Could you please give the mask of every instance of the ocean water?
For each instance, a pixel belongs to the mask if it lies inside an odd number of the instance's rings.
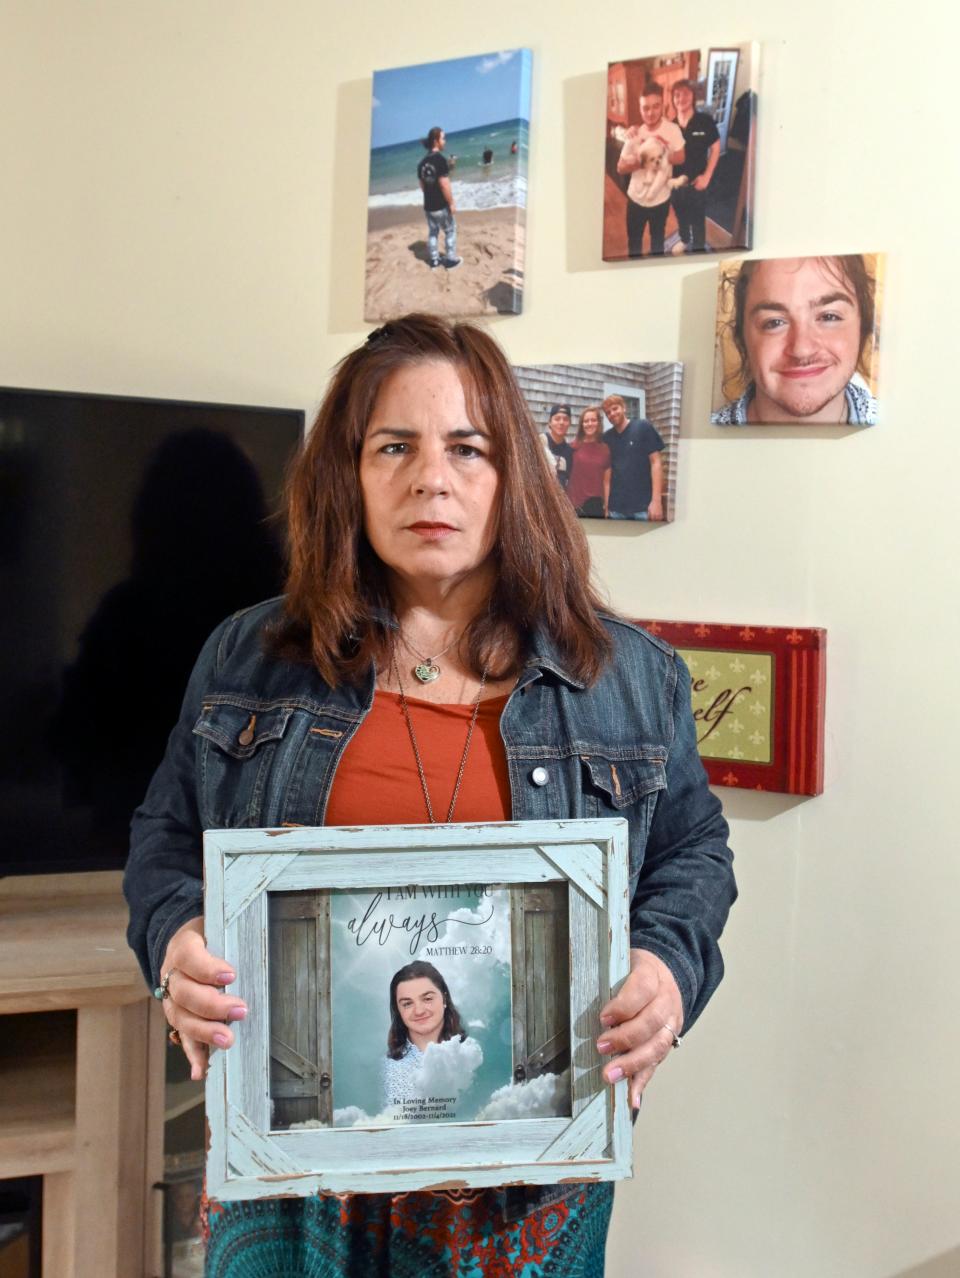
[[[525,207],[529,145],[529,126],[525,120],[514,119],[447,134],[444,154],[449,160],[456,155],[457,161],[451,174],[452,188],[458,209],[488,209],[500,207]],[[422,206],[422,194],[417,179],[417,166],[425,151],[419,139],[372,149],[368,205],[370,209],[391,206]],[[494,151],[493,162],[488,166],[481,165],[482,153],[488,148]],[[519,145],[517,155],[511,154],[511,144],[515,139]]]

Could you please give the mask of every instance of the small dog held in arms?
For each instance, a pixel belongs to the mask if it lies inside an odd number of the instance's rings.
[[[658,139],[652,136],[638,141],[636,128],[616,128],[612,136],[625,144],[620,158],[636,165],[631,174],[630,182],[631,196],[637,203],[646,203],[648,198],[662,189],[665,199],[668,192],[688,184],[688,178],[684,176],[673,178],[667,147]]]

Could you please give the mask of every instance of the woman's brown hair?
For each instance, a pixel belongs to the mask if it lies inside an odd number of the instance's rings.
[[[397,1002],[397,988],[401,982],[426,977],[435,987],[443,999],[444,1014],[438,1041],[443,1042],[455,1037],[464,1042],[467,1036],[462,1026],[461,1017],[454,1003],[445,979],[434,965],[424,960],[416,960],[396,971],[391,981],[389,996],[391,1022],[388,1033],[387,1054],[391,1059],[399,1060],[403,1057],[410,1042],[409,1032],[400,1014]]]
[[[386,571],[365,536],[358,464],[364,435],[382,385],[397,369],[425,361],[449,362],[464,375],[468,411],[491,436],[493,461],[499,476],[499,518],[493,554],[499,568],[488,608],[473,620],[464,635],[463,659],[478,677],[485,669],[491,679],[507,677],[537,625],[548,631],[576,677],[593,682],[613,647],[596,611],[604,606],[590,580],[590,552],[575,511],[550,470],[543,445],[504,352],[492,338],[477,327],[415,312],[384,325],[338,364],[312,429],[292,467],[287,488],[289,563],[284,616],[273,632],[269,646],[276,656],[312,663],[328,685],[362,681],[372,663],[383,669],[390,659],[395,633],[376,614],[393,612]]]

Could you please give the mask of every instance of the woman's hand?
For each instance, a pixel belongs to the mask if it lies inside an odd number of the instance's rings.
[[[631,971],[618,994],[601,1009],[600,1018],[602,1029],[597,1044],[598,1052],[614,1057],[604,1068],[604,1079],[613,1084],[626,1075],[630,1080],[629,1092],[631,1107],[637,1108],[642,1092],[657,1068],[674,1046],[674,1035],[679,1036],[682,1030],[683,1012],[681,994],[672,973],[656,955],[642,949],[631,949]]]
[[[171,937],[161,969],[161,979],[169,974],[168,995],[162,1002],[167,1021],[179,1036],[179,1040],[191,1067],[191,1078],[197,1082],[206,1076],[209,1047],[229,1048],[235,1037],[226,1023],[244,1019],[248,1011],[242,1000],[223,993],[218,989],[236,980],[235,974],[222,959],[210,954],[205,945],[202,918],[198,917],[188,921]]]

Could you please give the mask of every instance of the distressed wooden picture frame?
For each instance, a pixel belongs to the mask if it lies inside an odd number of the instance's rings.
[[[229,1052],[213,1052],[206,1087],[206,1111],[210,1134],[206,1173],[209,1196],[220,1201],[315,1193],[441,1191],[493,1186],[614,1180],[632,1176],[631,1129],[626,1080],[611,1087],[602,1080],[603,1059],[595,1051],[599,1009],[616,992],[629,970],[627,824],[621,819],[455,825],[208,831],[204,837],[206,939],[212,952],[223,955],[239,976],[232,990],[245,999],[250,1009]],[[277,1129],[271,1122],[271,1020],[270,900],[349,891],[382,892],[404,883],[438,887],[451,884],[490,884],[510,890],[514,968],[523,952],[524,910],[516,900],[566,897],[569,1000],[563,1009],[568,1027],[569,1115],[553,1117],[381,1123],[376,1117],[367,1125]],[[523,979],[514,978],[511,1024],[502,1030],[513,1046],[516,1079],[535,1072],[547,1054],[562,1054],[549,1028],[532,1030],[523,1009]],[[522,971],[533,971],[542,958],[530,954]],[[311,905],[304,914],[323,915]]]
[[[676,648],[689,666],[699,751],[711,785],[812,796],[823,792],[826,664],[826,631],[822,628],[647,620],[638,623]]]

